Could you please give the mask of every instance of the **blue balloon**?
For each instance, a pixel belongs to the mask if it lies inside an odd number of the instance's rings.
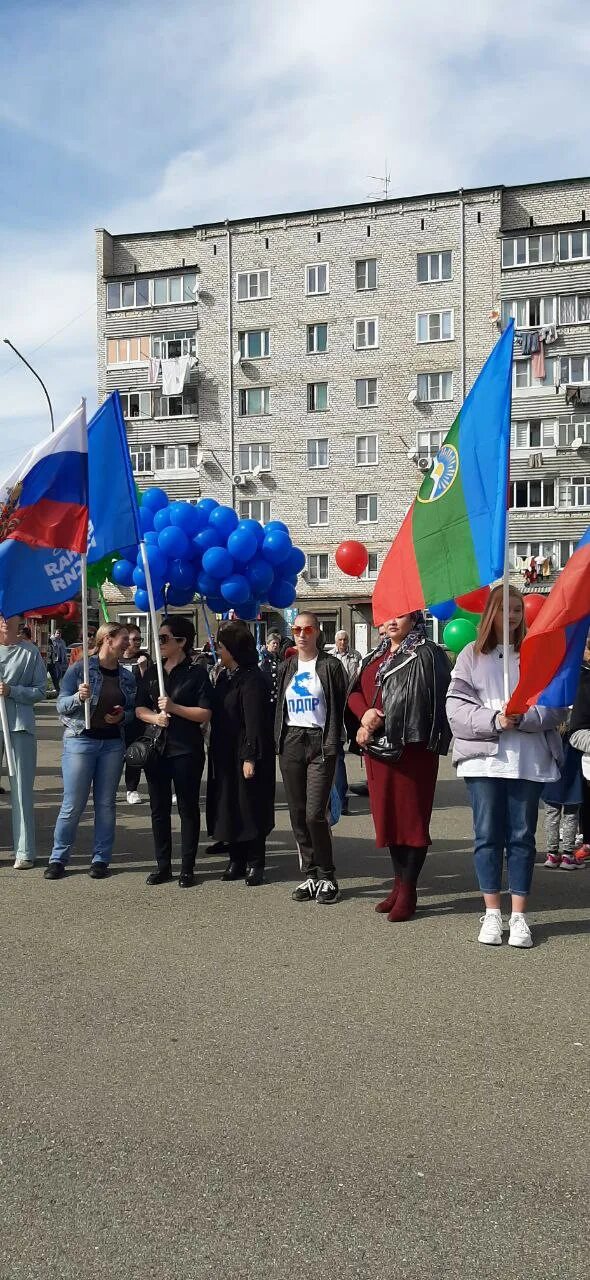
[[[273,582],[274,574],[272,566],[259,554],[246,566],[245,573],[252,590],[260,598],[264,598],[267,591]]]
[[[132,577],[133,584],[144,591],[146,588],[146,581],[144,571],[140,566],[136,566],[133,570]]]
[[[120,549],[119,552],[119,559],[123,560],[124,559],[132,561],[134,564],[139,550],[137,543]]]
[[[176,502],[170,505],[170,512],[171,524],[180,528],[191,538],[198,532],[201,527],[199,515],[198,517],[195,507],[186,502]]]
[[[143,539],[146,545],[158,545],[158,533],[154,530],[150,530],[145,533]],[[138,550],[138,555],[141,556],[141,554]]]
[[[260,522],[250,518],[241,519],[236,527],[236,532],[242,529],[247,530],[253,534],[256,539],[257,545],[260,546],[265,538],[264,529]]]
[[[273,565],[280,565],[287,557],[292,549],[292,544],[289,535],[281,529],[273,529],[269,532],[266,532],[262,548],[262,553],[269,563]]]
[[[287,608],[292,604],[296,596],[296,590],[292,583],[285,580],[280,579],[274,582],[268,594],[268,601],[274,608]]]
[[[200,518],[205,517],[204,522],[207,523],[211,512],[219,505],[217,501],[211,498],[202,498],[197,503],[195,509],[197,513],[199,513]]]
[[[171,525],[162,530],[159,535],[158,542],[159,547],[166,556],[170,558],[188,559],[189,551],[189,540],[186,534],[178,527]]]
[[[145,533],[154,529],[154,510],[148,506],[139,508],[139,520],[142,533]]]
[[[127,587],[132,586],[134,582],[133,575],[135,570],[133,562],[125,558],[116,561],[113,566],[111,576],[113,581],[119,585]]]
[[[289,534],[289,528],[284,522],[277,520],[271,520],[264,527],[264,531],[265,535],[274,530],[279,530]]]
[[[159,509],[154,515],[154,528],[157,533],[159,533],[171,523],[170,516],[170,506]]]
[[[236,561],[242,564],[246,563],[252,559],[256,554],[258,547],[258,542],[256,536],[248,529],[238,527],[229,536],[227,542],[227,548]]]
[[[181,560],[175,560],[169,565],[168,576],[168,580],[170,584],[175,590],[190,591],[194,594],[196,589],[198,575],[196,567],[191,561]]]
[[[192,602],[194,595],[194,590],[182,590],[174,587],[170,587],[167,593],[166,600],[167,605],[179,607],[186,606]]]
[[[149,599],[147,591],[139,588],[135,593],[135,602],[136,608],[142,612],[149,612]],[[154,589],[154,604],[156,609],[161,609],[164,605],[164,598],[163,589],[161,588],[156,592]]]
[[[202,570],[198,575],[197,582],[197,588],[200,595],[205,597],[210,596],[215,596],[219,591],[219,581],[213,578]]]
[[[237,514],[231,507],[218,505],[210,514],[209,519],[209,525],[222,535],[226,541],[239,522]]]
[[[285,577],[290,577],[294,574],[297,575],[305,568],[306,562],[306,557],[304,552],[298,547],[293,547],[286,558],[281,564],[281,575]]]
[[[259,610],[258,602],[251,596],[245,602],[237,607],[236,611],[239,617],[243,620],[255,620]]]
[[[457,606],[454,600],[450,600],[433,606],[429,607],[429,613],[440,621],[444,622],[450,620],[455,612]]]
[[[249,599],[251,593],[250,586],[247,580],[243,575],[237,574],[233,574],[232,576],[221,583],[221,594],[230,606],[236,607]]]
[[[212,547],[225,547],[226,540],[222,534],[210,527],[205,527],[193,540],[193,545],[201,556]]]
[[[227,602],[220,596],[208,595],[206,599],[207,608],[212,612],[221,614],[227,611]]]
[[[204,571],[212,577],[219,580],[230,576],[234,567],[234,561],[232,556],[229,551],[221,547],[213,547],[204,552],[202,564]]]
[[[155,512],[168,505],[169,501],[167,494],[162,488],[154,487],[145,491],[142,496],[141,503],[141,508],[145,508],[150,509]]]
[[[151,543],[146,545],[146,556],[149,564],[152,577],[164,580],[168,566],[168,556],[161,550],[159,545],[154,545]]]

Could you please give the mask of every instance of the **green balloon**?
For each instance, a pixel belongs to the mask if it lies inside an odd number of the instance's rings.
[[[477,628],[481,620],[481,613],[476,613],[468,611],[458,606],[457,607],[451,621],[458,619],[465,619]]]
[[[87,567],[87,581],[89,586],[97,589],[103,585],[108,579],[112,570],[113,564],[116,558],[109,554],[101,560],[92,564]]]
[[[443,641],[446,647],[453,653],[458,655],[466,645],[475,640],[477,635],[476,627],[466,617],[456,617],[446,624],[443,634]]]

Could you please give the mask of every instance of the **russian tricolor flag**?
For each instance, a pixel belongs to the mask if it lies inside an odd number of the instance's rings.
[[[85,403],[80,406],[55,433],[30,451],[8,479],[0,483],[0,544],[21,542],[31,548],[62,548],[80,553],[86,553],[88,536],[88,448]],[[3,576],[11,570],[5,558],[2,566]]]
[[[581,539],[524,639],[520,651],[520,680],[507,706],[507,714],[519,714],[536,704],[551,707],[566,707],[572,705],[576,695],[586,637],[590,626],[590,527]]]

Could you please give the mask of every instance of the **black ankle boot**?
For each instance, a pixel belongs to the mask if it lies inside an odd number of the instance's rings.
[[[223,873],[221,878],[225,881],[243,880],[245,873],[245,868],[234,860],[230,860],[226,869]]]
[[[159,869],[149,874],[146,880],[146,884],[153,886],[154,885],[159,885],[171,881],[173,878],[172,873],[170,868],[159,868]]]
[[[245,879],[246,885],[250,887],[258,886],[263,883],[264,879],[263,869],[259,867],[254,866],[248,868]]]

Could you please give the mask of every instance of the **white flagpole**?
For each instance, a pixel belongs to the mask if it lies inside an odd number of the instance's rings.
[[[10,778],[15,777],[15,771],[14,758],[9,728],[5,697],[3,695],[0,699],[0,718],[5,749],[8,772]]]
[[[143,540],[139,544],[149,603],[151,627],[155,643],[155,657],[158,676],[160,698],[165,696],[164,675],[161,652],[158,640],[158,620],[154,600],[153,587],[151,577],[150,567],[145,544]]]
[[[504,568],[502,586],[503,612],[503,635],[502,639],[503,651],[503,666],[504,700],[506,704],[509,700],[511,695],[509,663],[509,550],[508,512],[507,512],[506,525]]]
[[[85,684],[89,684],[89,657],[88,634],[88,596],[87,573],[87,554],[82,554],[81,559],[81,587],[82,611],[83,668],[83,680]],[[90,699],[84,703],[85,728],[90,729],[91,712]]]

